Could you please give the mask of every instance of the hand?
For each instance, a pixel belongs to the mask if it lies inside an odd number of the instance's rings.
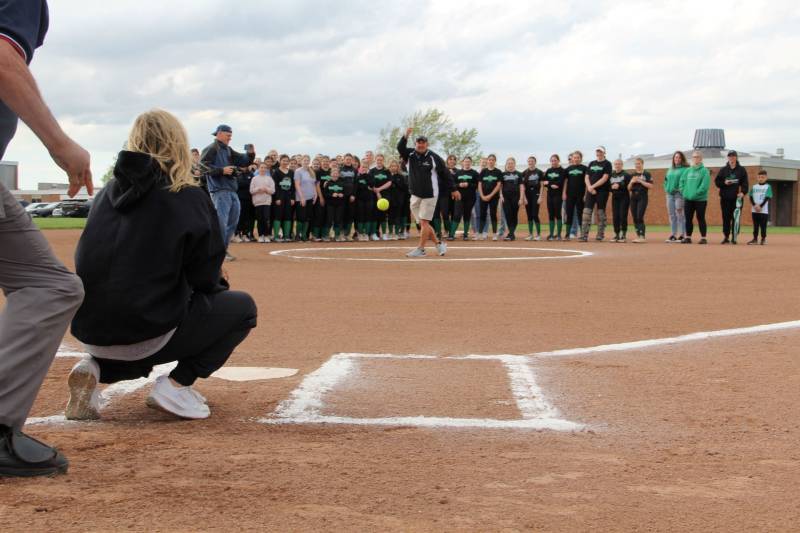
[[[377,197],[377,198],[379,201],[382,197],[381,193],[379,191],[375,191],[375,193]]]
[[[596,195],[597,193],[597,191],[593,188],[589,188],[589,190],[592,195]]]
[[[55,163],[67,173],[69,184],[68,195],[73,198],[84,185],[89,195],[93,195],[94,191],[90,166],[90,156],[87,151],[68,137],[65,136],[65,140],[50,150],[50,154]]]
[[[253,144],[251,144],[247,153],[250,154],[255,154],[256,152],[256,150]]]
[[[295,201],[294,200],[290,200],[290,206],[294,206],[295,205]]]
[[[410,127],[406,129],[405,135],[406,139],[410,138],[413,132],[413,127]]]
[[[280,200],[276,200],[275,202],[278,206],[282,205],[282,201]]]
[[[459,187],[462,188],[466,188],[470,185],[468,183],[464,182],[460,183],[459,182]]]
[[[227,166],[223,168],[223,174],[226,175],[230,175],[234,173],[235,167],[233,166]]]
[[[322,197],[319,198],[320,206],[325,207],[325,199]]]
[[[744,197],[744,193],[740,192],[739,192],[737,196],[738,198],[742,198]]]
[[[460,192],[456,191],[454,191],[452,195],[453,200],[455,201],[459,201],[461,200],[461,196]]]
[[[223,268],[221,268],[220,273],[221,278],[227,282],[230,282],[228,272]]]
[[[611,186],[612,191],[613,190],[618,190],[619,188],[619,184],[615,183]]]
[[[558,185],[554,184],[549,186],[552,188],[550,189],[557,190],[559,188]]]
[[[307,201],[303,200],[301,200],[300,203],[301,206],[305,208],[307,204]]]
[[[758,213],[760,213],[762,209],[760,205],[756,205],[755,207],[755,211]]]
[[[540,196],[537,200],[537,203],[541,205],[543,202],[543,197]]]
[[[524,206],[526,202],[527,201],[523,198],[521,198],[518,203],[519,206]]]
[[[355,196],[353,196],[351,195],[349,200],[351,204],[352,203],[355,202]]]

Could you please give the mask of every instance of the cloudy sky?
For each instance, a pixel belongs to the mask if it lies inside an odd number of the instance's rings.
[[[794,1],[550,1],[392,0],[288,1],[50,0],[51,28],[44,47],[38,51],[32,67],[47,101],[68,132],[91,152],[97,181],[125,140],[130,125],[137,113],[157,106],[172,111],[185,122],[193,145],[203,148],[218,122],[230,123],[234,129],[234,146],[253,141],[260,154],[272,148],[287,152],[330,153],[374,149],[381,128],[416,110],[437,107],[448,113],[459,128],[477,127],[483,151],[520,157],[607,146],[610,154],[659,153],[690,147],[694,128],[725,127],[728,145],[742,150],[786,150],[787,157],[800,158],[800,13]],[[22,186],[34,188],[37,182],[64,180],[29,130],[23,127],[5,157],[21,162]]]

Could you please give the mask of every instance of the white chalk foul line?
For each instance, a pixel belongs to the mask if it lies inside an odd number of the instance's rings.
[[[659,346],[693,342],[723,337],[745,335],[800,328],[800,321],[785,322],[704,332],[699,332],[678,336],[602,345],[591,347],[557,350],[528,354],[533,357],[557,357],[581,355],[588,355],[608,352],[638,350]]]
[[[532,429],[537,430],[576,431],[582,429],[583,425],[558,418],[558,411],[546,401],[525,356],[505,355],[477,355],[441,358],[429,355],[406,355],[343,353],[335,355],[314,372],[310,373],[290,395],[289,399],[282,401],[271,415],[258,421],[269,424],[328,424],[386,426],[404,426],[430,428]],[[431,417],[426,416],[406,417],[360,418],[324,415],[320,412],[324,406],[324,396],[335,389],[342,381],[358,370],[354,361],[367,359],[390,360],[472,360],[495,361],[502,363],[508,374],[512,394],[522,417],[514,420]]]
[[[469,258],[435,257],[416,259],[411,259],[403,257],[393,258],[357,258],[291,255],[293,254],[311,252],[321,252],[374,251],[385,250],[410,251],[414,246],[383,246],[381,247],[330,247],[308,248],[297,248],[276,250],[269,253],[273,256],[278,256],[301,260],[341,261],[380,262],[413,263],[420,264],[450,262],[517,261],[550,260],[571,259],[592,256],[592,252],[581,250],[573,250],[549,248],[519,247],[454,246],[449,247],[448,251],[459,250],[491,250],[540,251],[561,253],[562,255],[519,257],[491,257]]]

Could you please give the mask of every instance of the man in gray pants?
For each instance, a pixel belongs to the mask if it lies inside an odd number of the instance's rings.
[[[21,430],[69,323],[82,302],[83,288],[79,278],[70,272],[55,257],[46,240],[7,189],[0,183],[0,285],[6,297],[6,305],[0,316],[0,477],[48,475],[66,472],[69,462],[56,450],[24,434]],[[0,3],[0,160],[16,130],[18,117],[22,119],[40,139],[54,160],[68,174],[70,185],[69,194],[73,197],[84,184],[91,195],[92,189],[89,154],[64,133],[42,99],[28,66],[35,49],[41,45],[48,26],[48,8],[45,0],[10,0]]]

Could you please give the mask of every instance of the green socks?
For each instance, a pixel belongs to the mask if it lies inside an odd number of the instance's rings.
[[[559,237],[561,236],[562,228],[562,224],[563,224],[561,219],[557,219],[557,237]]]
[[[555,222],[554,220],[550,220],[549,223],[549,234],[550,236],[554,236]],[[560,229],[560,222],[559,224],[559,231]]]
[[[279,239],[280,235],[280,230],[282,222],[279,220],[275,220],[273,228],[273,231],[274,239]]]

